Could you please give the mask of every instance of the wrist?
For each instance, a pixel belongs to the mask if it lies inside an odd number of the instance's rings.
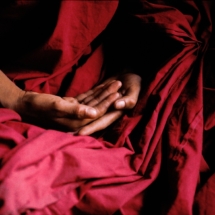
[[[32,98],[36,95],[34,94],[38,94],[39,93],[29,91],[19,90],[21,91],[17,92],[16,100],[14,104],[15,104],[12,109],[16,111],[18,113],[22,115],[30,115],[32,114],[30,110],[31,108]]]
[[[3,107],[15,110],[18,102],[24,93],[23,89],[22,91],[18,86],[17,87],[13,81],[12,81],[0,70],[0,103]]]
[[[3,106],[7,108],[11,109],[19,113],[20,111],[19,112],[22,103],[22,99],[25,93],[25,91],[20,89],[20,88],[17,87],[16,89],[12,89],[10,92],[10,97],[6,100],[5,101]]]

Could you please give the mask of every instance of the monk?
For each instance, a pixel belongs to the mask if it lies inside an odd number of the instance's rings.
[[[0,159],[1,163],[0,180],[0,214],[74,215],[87,214],[100,215],[107,214],[138,215],[142,214],[189,215],[215,215],[215,186],[214,147],[215,105],[214,53],[214,1],[121,0],[95,1],[58,0],[54,1],[5,0],[0,2]]]
[[[29,120],[32,118],[43,118],[46,123],[54,123],[60,125],[60,127],[71,131],[75,131],[82,135],[88,135],[105,128],[121,116],[124,110],[133,108],[137,102],[141,86],[141,80],[140,76],[135,74],[131,69],[125,68],[105,80],[98,80],[89,86],[86,91],[72,98],[70,93],[66,96],[59,97],[59,89],[54,91],[50,91],[39,89],[32,89],[30,90],[22,85],[21,89],[9,80],[4,73],[11,75],[7,70],[12,64],[15,75],[25,72],[28,59],[35,51],[39,53],[32,57],[30,61],[35,62],[43,55],[46,60],[39,65],[39,73],[47,73],[47,69],[42,66],[57,65],[48,69],[48,73],[55,74],[65,66],[69,60],[75,62],[69,63],[70,68],[65,73],[71,72],[72,67],[82,56],[77,54],[76,52],[92,45],[84,44],[89,41],[92,42],[105,28],[110,21],[117,9],[118,2],[112,2],[96,3],[99,9],[93,9],[94,5],[90,2],[78,3],[74,1],[66,2],[56,1],[51,7],[48,3],[37,1],[29,3],[25,2],[17,1],[13,4],[9,3],[2,3],[2,12],[0,18],[2,25],[1,34],[1,48],[2,50],[0,68],[0,101],[1,107],[10,108]],[[76,37],[80,32],[84,31],[83,18],[85,15],[75,22],[73,15],[77,17],[82,15],[78,11],[84,11],[85,6],[94,14],[98,13],[107,18],[103,18],[100,25],[94,25],[94,21],[86,21],[85,25],[89,25],[89,30],[85,33],[89,35],[94,35],[93,38]],[[33,62],[27,66],[28,70],[29,78],[32,78],[31,73],[38,73]],[[63,53],[61,58],[55,58],[55,54],[59,50]],[[72,26],[70,32],[64,33],[68,26]],[[34,26],[38,26],[42,29],[40,34]],[[109,8],[109,11],[97,12],[104,8]],[[60,80],[58,84],[60,88],[64,80]],[[67,8],[72,8],[75,12],[71,13]],[[58,13],[60,14],[65,13],[57,20]],[[70,37],[68,44],[64,44],[68,37]],[[62,42],[56,45],[56,40],[62,40]],[[49,19],[47,19],[46,11],[49,11]],[[76,25],[80,27],[76,33]],[[64,26],[63,21],[69,22]],[[89,74],[85,74],[85,79]],[[20,64],[20,55],[21,57],[21,67]],[[109,111],[112,106],[112,112]],[[53,34],[49,33],[54,30]],[[17,61],[19,62],[16,68]]]
[[[0,70],[0,102],[3,107],[12,109],[18,113],[25,116],[38,118],[39,117],[44,117],[51,122],[57,123],[71,131],[77,131],[78,134],[83,135],[88,135],[105,128],[117,119],[123,114],[123,110],[133,108],[136,104],[141,87],[141,76],[131,73],[126,73],[117,77],[110,78],[91,90],[79,95],[75,98],[71,97],[64,97],[62,98],[58,96],[42,93],[31,92],[23,90],[18,87]],[[107,110],[113,105],[114,110],[110,112]]]

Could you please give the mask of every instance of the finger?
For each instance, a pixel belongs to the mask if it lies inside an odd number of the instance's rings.
[[[115,101],[114,106],[117,109],[132,109],[136,104],[138,100],[140,90],[140,86],[136,85],[136,86],[131,87],[126,91],[125,91],[124,95],[126,96],[123,96],[119,99]]]
[[[78,101],[80,103],[84,103],[83,100],[92,95],[96,96],[97,95],[102,92],[104,87],[107,87],[104,85],[110,84],[116,80],[108,80],[110,81],[105,84],[103,83],[90,90],[75,97]]]
[[[90,90],[86,92],[78,95],[79,96],[74,97],[78,100],[77,101],[81,103],[84,99],[93,93],[93,90]]]
[[[73,110],[75,111],[73,113],[78,119],[82,119],[91,118],[93,119],[96,118],[100,116],[98,111],[95,108],[80,104],[79,104],[77,108]]]
[[[109,108],[119,97],[120,96],[119,93],[112,93],[112,94],[108,96],[97,105],[95,107],[91,107],[87,105],[81,104],[79,104],[77,100],[73,98],[65,98],[61,100],[62,101],[58,103],[57,108],[58,112],[57,117],[62,117],[60,118],[66,117],[80,119],[87,119],[87,118],[91,119],[95,119],[100,117],[106,113]],[[61,115],[59,114],[60,112],[61,114]]]
[[[85,104],[89,106],[93,106],[92,107],[96,105],[106,98],[107,97],[112,94],[117,92],[120,88],[122,85],[123,84],[119,81],[114,81],[110,83],[111,84],[106,85],[102,88],[97,91],[98,92],[90,96],[83,101],[84,103]]]
[[[99,116],[100,117],[104,115],[110,107],[120,96],[121,95],[117,92],[118,93],[114,93],[110,95],[103,100],[95,106],[93,107],[96,109]]]
[[[104,129],[114,122],[115,121],[122,116],[123,112],[124,111],[117,111],[119,110],[111,112],[110,112],[106,114],[100,118],[85,126],[78,131],[78,134],[81,135],[89,135],[97,131]]]
[[[91,95],[95,93],[97,91],[104,86],[104,84],[100,84],[102,85],[99,85],[93,89],[90,90],[75,97],[78,101],[80,103],[86,98]]]
[[[118,76],[113,76],[109,78],[104,81],[103,82],[104,85],[109,84],[114,81],[118,80]]]
[[[86,125],[92,121],[94,120],[90,119],[78,119],[62,118],[54,118],[52,121],[57,124],[62,126],[65,129],[71,131],[76,131],[78,130],[82,127]]]
[[[82,101],[82,103],[87,104],[93,99],[95,98],[103,92],[104,92],[105,89],[109,87],[113,87],[112,88],[116,86],[118,86],[116,85],[120,83],[119,82],[115,83],[113,82],[116,82],[116,80],[112,80],[110,83],[103,85],[103,87],[101,88],[97,88],[99,89],[95,90],[93,94],[92,94]],[[118,91],[114,89],[113,88],[112,93]],[[113,83],[113,86],[112,84]],[[114,90],[116,91],[113,91]]]
[[[79,104],[77,100],[73,98],[65,97],[58,104],[57,109],[58,107],[58,113],[62,113],[60,114],[62,115],[58,114],[57,117],[70,117],[79,119],[92,118],[97,118],[100,116],[98,111],[95,108],[87,106],[88,105]]]

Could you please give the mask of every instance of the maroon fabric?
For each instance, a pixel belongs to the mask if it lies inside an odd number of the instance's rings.
[[[211,14],[215,9],[213,1],[170,1],[166,0],[136,1],[94,1],[57,1],[50,7],[50,2],[17,0],[13,3],[1,3],[0,26],[2,30],[0,41],[3,52],[1,50],[1,69],[17,84],[27,90],[70,96],[74,96],[91,88],[99,82],[103,76],[109,76],[124,65],[129,66],[143,78],[141,95],[135,108],[121,119],[100,133],[90,136],[75,136],[71,133],[48,129],[23,122],[18,114],[5,108],[0,108],[0,153],[1,161],[0,184],[1,214],[118,214],[131,215],[135,214],[196,215],[212,215],[215,211],[214,204],[215,200],[214,157],[214,93],[214,45],[212,28],[214,18]]]

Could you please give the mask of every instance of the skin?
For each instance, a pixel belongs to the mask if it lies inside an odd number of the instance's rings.
[[[3,107],[9,108],[19,113],[20,115],[34,118],[39,117],[51,122],[61,125],[71,131],[75,131],[80,135],[88,135],[105,128],[122,116],[124,110],[133,108],[137,101],[141,86],[141,78],[137,75],[129,73],[109,78],[100,85],[89,91],[74,98],[70,97],[61,97],[53,95],[41,93],[29,92],[24,91],[19,88],[11,81],[7,77],[1,70],[0,73],[0,102]],[[111,106],[113,110],[110,110]]]
[[[118,92],[119,92],[120,96],[114,101],[112,105],[115,109],[108,112],[99,118],[95,120],[87,125],[83,126],[77,133],[80,135],[89,135],[97,131],[101,130],[105,128],[111,124],[123,115],[124,110],[129,109],[131,109],[136,105],[141,88],[141,77],[135,74],[131,73],[127,73],[120,75],[109,78],[96,88],[78,96],[75,98],[81,103],[90,106],[94,107],[101,99],[100,95],[98,92],[102,91],[104,95],[105,94],[108,93],[108,90],[104,88],[114,81],[120,81],[122,84]],[[100,87],[103,86],[105,87]]]

